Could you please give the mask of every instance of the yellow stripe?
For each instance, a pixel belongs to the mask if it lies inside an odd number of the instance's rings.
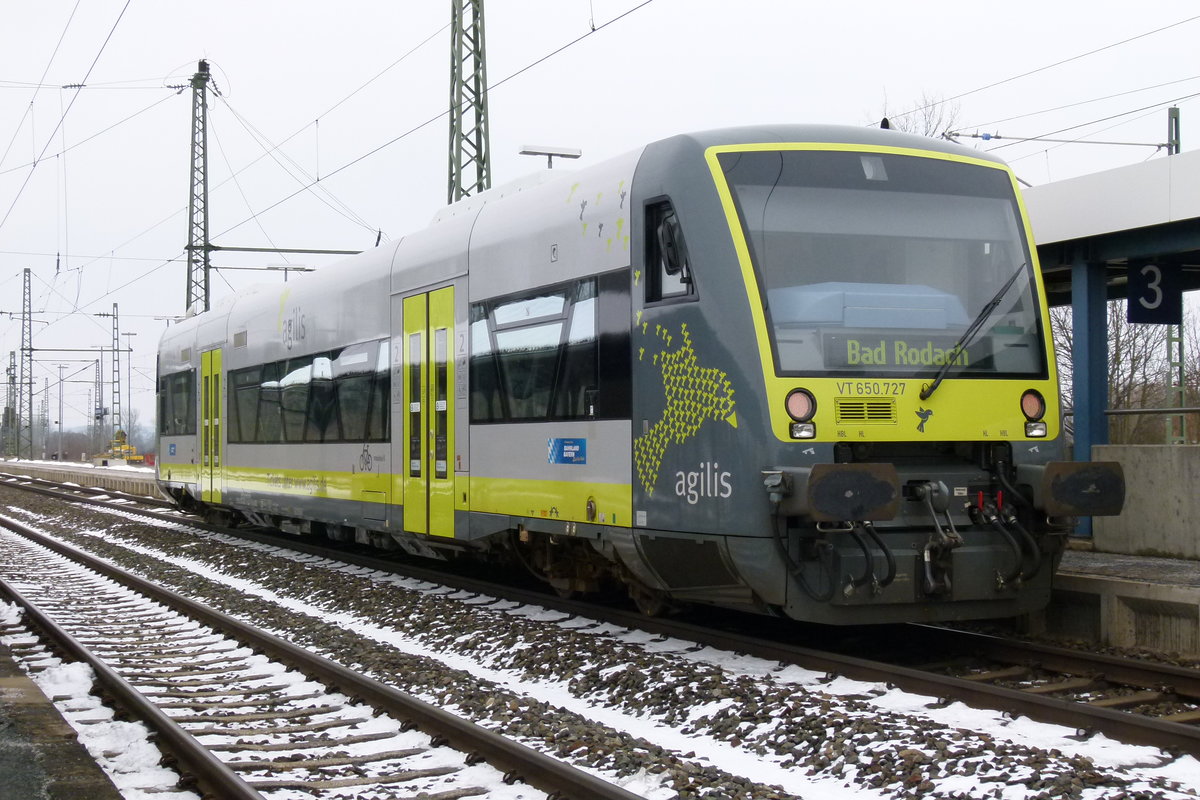
[[[471,511],[579,522],[587,522],[587,504],[589,499],[594,499],[597,510],[596,523],[625,527],[631,527],[632,489],[630,484],[608,484],[500,478],[486,478],[471,476]]]
[[[1048,338],[1050,327],[1040,268],[1033,244],[1032,233],[1015,177],[1007,166],[975,157],[908,148],[812,142],[808,143],[765,143],[709,147],[705,154],[731,232],[749,302],[768,401],[772,432],[782,441],[790,441],[790,420],[782,402],[788,391],[799,386],[809,389],[818,400],[815,442],[870,440],[904,441],[922,437],[916,430],[918,409],[933,407],[934,413],[923,434],[932,440],[1025,440],[1024,419],[1019,410],[1020,393],[1029,388],[1037,389],[1047,401],[1046,419],[1048,439],[1058,436],[1060,426],[1057,377],[1051,345],[1046,341],[1049,378],[1045,380],[946,382],[929,404],[921,405],[918,401],[922,380],[884,379],[862,381],[844,378],[779,378],[774,373],[774,362],[761,295],[743,230],[728,182],[717,158],[723,153],[778,151],[832,151],[892,154],[955,162],[1001,170],[1007,174],[1013,187],[1030,251],[1041,307],[1044,340]],[[839,382],[896,383],[906,385],[903,394],[895,395],[897,420],[894,425],[835,425],[833,401]]]
[[[279,495],[362,501],[371,502],[361,496],[363,492],[380,492],[386,498],[392,476],[386,473],[371,473],[309,470],[305,469],[266,469],[225,466],[225,491],[236,490],[254,492],[267,492]]]
[[[526,517],[535,517],[587,523],[587,504],[589,499],[595,501],[597,512],[595,523],[630,528],[632,520],[632,490],[630,484],[599,484],[575,482],[489,478],[459,475],[455,478],[457,509]],[[225,490],[348,501],[379,502],[378,498],[386,495],[394,476],[387,473],[357,473],[300,469],[264,469],[245,467],[225,467]],[[199,474],[193,469],[187,478],[173,472],[174,482],[195,482]],[[363,495],[368,492],[379,492],[383,495]],[[470,503],[462,501],[464,496],[469,496]]]
[[[164,463],[160,461],[156,463],[156,474],[157,480],[172,483],[185,483],[198,484],[200,473],[199,466],[195,464]],[[169,471],[170,477],[166,477]]]

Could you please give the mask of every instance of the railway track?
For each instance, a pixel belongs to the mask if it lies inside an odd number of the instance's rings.
[[[758,622],[768,622],[776,631],[751,635],[675,619],[650,618],[635,612],[555,597],[547,594],[376,557],[351,554],[306,540],[238,529],[231,534],[385,571],[403,570],[407,575],[468,591],[583,616],[618,625],[758,657],[852,679],[890,685],[931,698],[937,705],[959,700],[967,705],[1070,727],[1083,736],[1098,732],[1118,741],[1159,747],[1169,752],[1200,756],[1200,670],[941,628],[909,626],[889,644],[884,634],[867,634],[874,657],[860,657],[850,652],[801,647],[779,638],[797,629],[777,621],[742,619],[734,625],[766,628]],[[180,522],[180,514],[137,510],[155,518]],[[905,648],[925,654],[922,664],[902,654]],[[880,651],[898,653],[895,659],[880,659]]]
[[[632,800],[636,795],[425,703],[45,537],[11,520],[3,520],[0,553],[0,592],[19,605],[33,626],[51,640],[53,647],[91,665],[101,686],[121,707],[149,724],[189,775],[211,796],[232,800],[289,795],[297,790],[315,798],[370,791],[372,797],[425,797],[438,800],[487,795],[489,786],[523,781],[536,788],[517,796]]]

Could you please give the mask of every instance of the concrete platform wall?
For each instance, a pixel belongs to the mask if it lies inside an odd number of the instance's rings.
[[[149,469],[128,469],[96,467],[69,464],[53,465],[14,460],[0,459],[0,471],[55,481],[76,483],[84,487],[97,487],[113,491],[121,491],[131,494],[156,497],[160,497],[155,484],[154,471]]]
[[[1127,487],[1125,507],[1120,517],[1096,517],[1093,522],[1093,546],[1096,551],[1114,553],[1194,559],[1200,559],[1200,530],[1196,527],[1200,519],[1200,445],[1105,445],[1093,447],[1093,460],[1116,460],[1123,465]]]

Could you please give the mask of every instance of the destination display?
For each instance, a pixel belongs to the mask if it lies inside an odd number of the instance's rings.
[[[992,355],[990,341],[986,338],[975,341],[962,351],[955,351],[956,336],[894,336],[827,334],[823,338],[824,361],[826,368],[847,368],[880,367],[905,369],[910,368],[936,368],[948,363],[961,367],[983,366],[982,362]]]

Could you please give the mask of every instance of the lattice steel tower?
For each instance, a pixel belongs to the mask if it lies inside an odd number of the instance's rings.
[[[210,260],[208,210],[207,154],[207,84],[210,79],[209,64],[202,59],[191,82],[193,91],[191,161],[191,186],[189,198],[189,235],[187,247],[189,264],[185,310],[190,310],[198,301],[202,302],[204,311],[209,310],[210,298]]]
[[[116,439],[118,431],[122,430],[122,395],[120,369],[120,338],[118,308],[118,304],[114,302],[112,311],[113,327],[113,351],[111,388],[112,394],[112,410],[113,430],[112,439]]]
[[[44,459],[46,454],[49,440],[50,419],[49,408],[49,379],[44,377],[44,383],[39,406],[39,429],[41,433],[40,438],[38,451]]]
[[[451,62],[448,202],[452,203],[464,197],[481,192],[491,187],[490,149],[488,128],[487,93],[483,0],[451,0],[452,11],[451,30]]]
[[[29,458],[33,459],[33,365],[31,287],[31,269],[24,268],[22,323],[21,354],[18,412],[18,457],[24,454]]]
[[[92,439],[91,444],[93,452],[99,452],[104,449],[104,420],[106,415],[103,398],[102,359],[97,359],[95,363],[94,390],[95,403],[93,409]]]

